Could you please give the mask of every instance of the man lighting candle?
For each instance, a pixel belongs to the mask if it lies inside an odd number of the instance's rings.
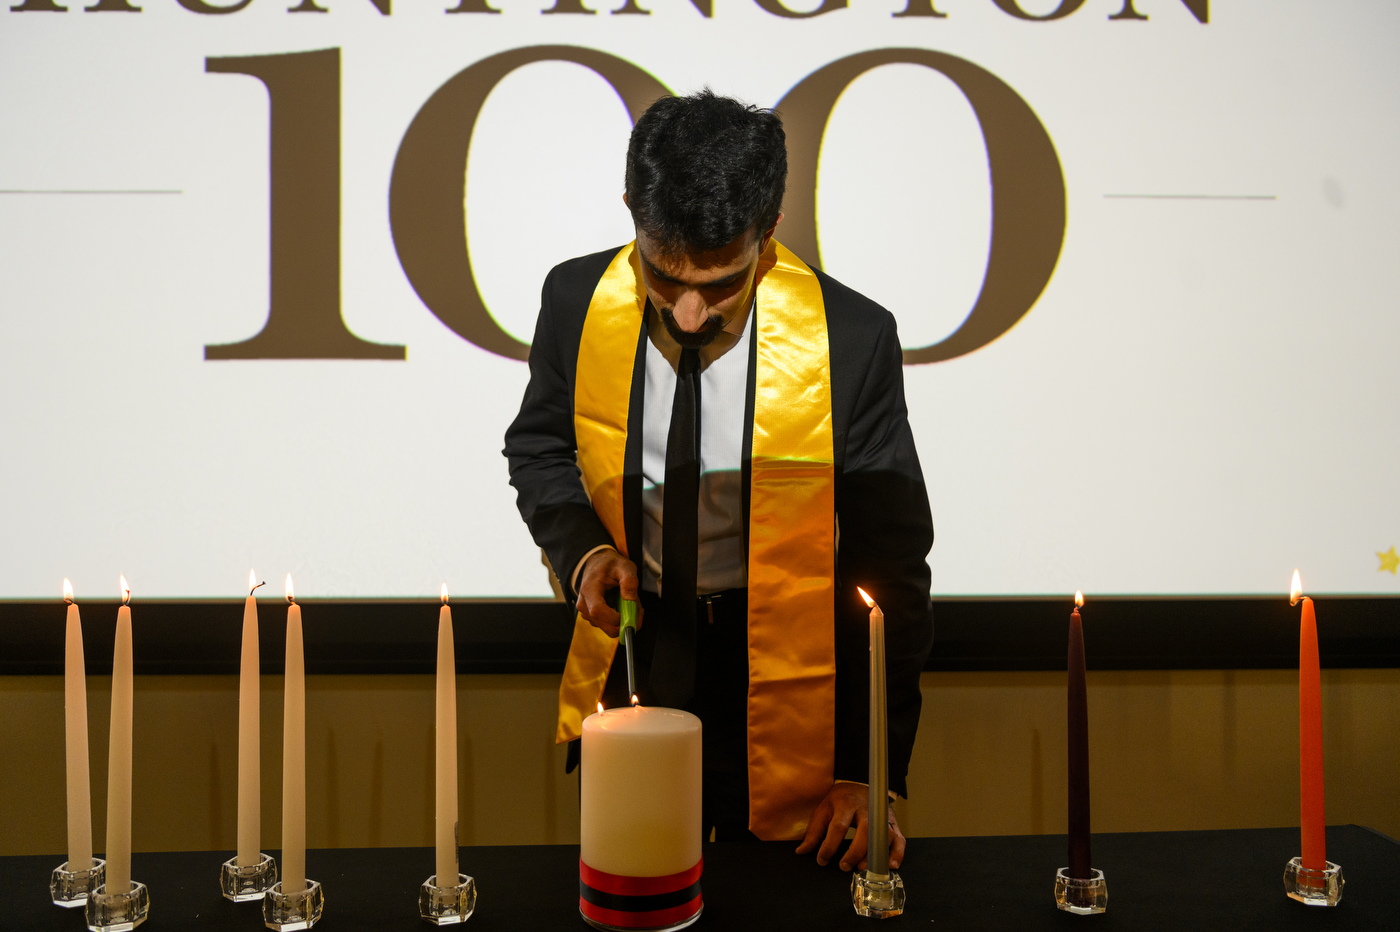
[[[825,865],[853,824],[863,834],[867,810],[867,620],[853,583],[857,579],[882,593],[889,641],[890,786],[902,794],[920,708],[918,675],[931,644],[927,555],[933,539],[928,500],[904,405],[900,343],[892,314],[800,260],[775,240],[787,170],[784,132],[778,115],[706,92],[658,100],[636,123],[628,149],[624,202],[632,214],[637,238],[630,245],[563,263],[547,277],[530,357],[530,384],[504,446],[522,515],[579,610],[562,685],[556,741],[574,742],[599,698],[610,707],[629,703],[614,595],[641,602],[634,654],[641,702],[690,711],[703,721],[704,833],[719,839],[797,839]],[[896,826],[891,829],[891,862],[898,866],[905,844]]]

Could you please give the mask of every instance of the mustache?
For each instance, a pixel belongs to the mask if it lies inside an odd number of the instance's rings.
[[[672,308],[660,308],[658,313],[671,338],[685,349],[699,349],[710,345],[722,332],[723,320],[720,316],[714,315],[709,317],[698,331],[690,332],[684,330],[676,323]]]

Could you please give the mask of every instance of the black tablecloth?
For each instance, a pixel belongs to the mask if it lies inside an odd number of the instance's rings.
[[[1054,871],[1066,861],[1064,836],[912,838],[902,873],[909,897],[906,915],[889,921],[910,929],[1036,930],[1091,926],[1096,929],[1183,930],[1400,929],[1400,844],[1360,826],[1338,826],[1327,829],[1328,857],[1342,866],[1347,883],[1342,904],[1334,909],[1305,907],[1283,896],[1283,867],[1300,847],[1297,829],[1095,835],[1094,865],[1104,870],[1109,884],[1109,910],[1100,916],[1075,916],[1055,910],[1052,894]],[[694,928],[733,931],[778,929],[811,930],[870,929],[873,921],[855,916],[849,901],[849,875],[793,855],[790,843],[705,845],[704,914]],[[583,932],[588,929],[577,913],[577,847],[571,846],[463,847],[461,869],[477,878],[480,899],[467,929]],[[307,855],[308,874],[324,884],[327,907],[318,929],[421,932],[429,926],[416,916],[417,890],[434,868],[431,849],[315,849]],[[259,903],[233,904],[220,897],[218,867],[232,852],[141,853],[133,857],[133,876],[150,887],[152,908],[145,930],[253,930],[262,928]],[[83,930],[82,910],[62,910],[48,901],[48,876],[62,856],[0,857],[0,928],[7,930]]]

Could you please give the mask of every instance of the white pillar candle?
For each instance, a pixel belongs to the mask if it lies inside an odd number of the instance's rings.
[[[68,851],[67,870],[71,872],[87,871],[93,867],[88,734],[83,641],[79,610],[73,599],[73,593],[70,581],[64,578],[64,599],[68,603],[65,642],[65,722]]]
[[[447,600],[446,583],[442,587],[442,603],[439,618],[436,690],[436,808],[436,884],[440,887],[456,887],[458,875],[458,805],[455,652],[451,612]]]
[[[123,604],[119,609],[114,645],[109,749],[106,866],[106,894],[124,894],[130,892],[132,741],[133,667],[131,616],[129,606],[130,590],[123,575],[121,585]]]
[[[681,873],[695,867],[701,860],[701,800],[702,768],[700,719],[687,712],[662,708],[636,707],[610,710],[589,716],[583,723],[581,755],[581,860],[592,869],[624,877],[658,877]]]
[[[282,890],[284,894],[300,893],[306,889],[305,872],[305,706],[304,661],[300,607],[293,600],[292,580],[289,573],[286,582],[286,593],[289,604],[287,621],[284,699],[282,850]]]
[[[237,866],[241,868],[256,866],[260,859],[260,658],[257,610],[254,592],[260,584],[250,569],[249,590],[244,611],[240,668],[238,770]]]

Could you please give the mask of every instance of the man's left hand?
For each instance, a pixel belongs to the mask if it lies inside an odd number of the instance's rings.
[[[836,783],[813,812],[806,835],[796,851],[800,856],[817,848],[817,861],[820,866],[826,866],[837,851],[849,828],[854,824],[855,835],[840,863],[841,870],[865,869],[868,838],[867,826],[869,799],[868,785],[856,783]],[[907,842],[899,829],[892,807],[888,811],[890,851],[890,867],[895,870],[900,866]]]

